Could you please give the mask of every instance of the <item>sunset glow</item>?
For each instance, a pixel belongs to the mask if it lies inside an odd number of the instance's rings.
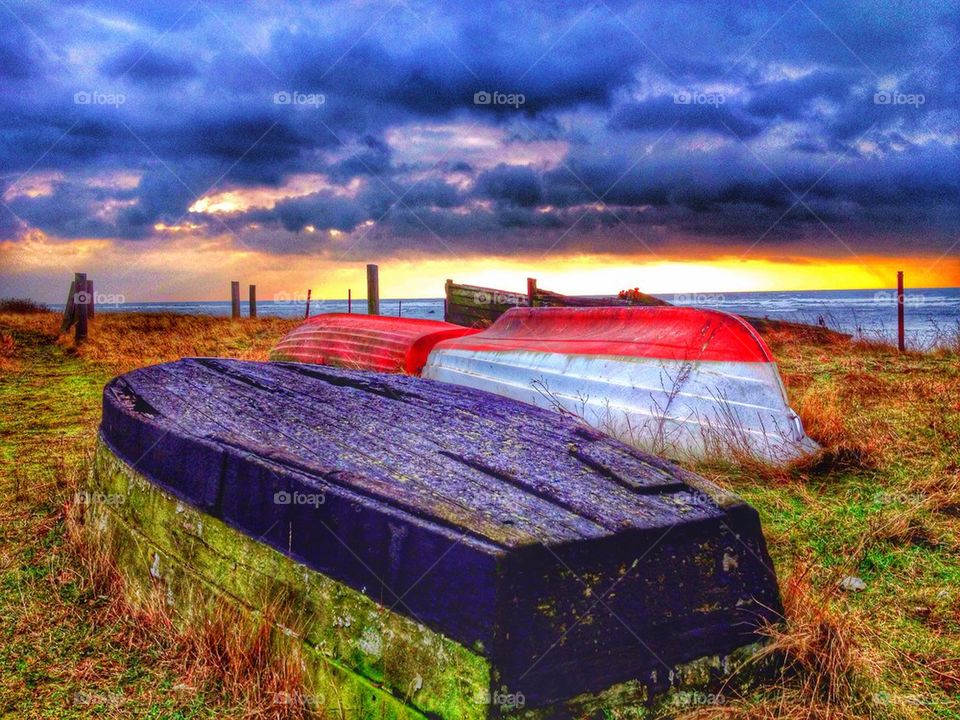
[[[704,6],[693,21],[684,5],[569,8],[452,7],[442,15],[430,4],[380,8],[364,3],[258,6],[132,8],[106,4],[95,12],[68,3],[54,19],[38,6],[35,22],[13,22],[2,42],[5,150],[0,153],[0,270],[5,292],[61,303],[63,279],[80,270],[96,276],[103,287],[139,300],[224,298],[229,281],[256,282],[263,297],[312,290],[326,298],[361,289],[364,264],[376,262],[385,295],[439,296],[446,278],[520,290],[529,275],[558,292],[599,294],[630,286],[654,293],[889,287],[900,268],[914,287],[959,285],[960,95],[941,79],[957,62],[949,12],[943,7],[854,11],[845,6]],[[476,35],[477,25],[514,29]]]

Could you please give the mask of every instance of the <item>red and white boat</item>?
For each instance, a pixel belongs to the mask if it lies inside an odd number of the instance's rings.
[[[339,367],[419,375],[431,350],[440,341],[478,332],[472,329],[440,321],[420,319],[336,313],[313,316],[286,335],[271,352],[270,360],[324,364]]]
[[[780,464],[819,449],[815,442],[805,435],[799,416],[789,407],[774,358],[762,338],[742,318],[725,312],[676,307],[606,307],[602,308],[517,308],[509,310],[485,331],[441,342],[434,347],[423,371],[423,377],[477,388],[577,416],[597,429],[640,448],[673,457],[696,458],[749,454]]]
[[[676,458],[736,457],[744,453],[781,464],[819,449],[804,432],[801,421],[788,404],[774,358],[758,333],[740,317],[718,311],[676,307],[517,308],[509,310],[484,332],[438,321],[348,314],[317,315],[287,335],[274,350],[270,358],[388,372],[400,372],[479,389],[576,416],[589,425],[641,449]]]

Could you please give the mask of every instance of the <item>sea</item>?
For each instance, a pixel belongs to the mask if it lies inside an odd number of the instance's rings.
[[[896,342],[897,320],[896,293],[889,289],[853,290],[664,294],[655,296],[677,305],[712,308],[739,314],[820,325],[864,339],[891,342]],[[960,337],[960,288],[939,288],[935,289],[908,289],[905,294],[905,333],[908,347],[926,349],[953,341]],[[229,316],[230,301],[190,302],[124,302],[97,304],[98,312],[166,312],[220,316]],[[380,314],[427,319],[443,319],[443,298],[381,299]],[[306,301],[287,300],[279,301],[257,300],[258,314],[292,318],[305,317]],[[348,312],[348,300],[322,300],[312,299],[309,314]],[[353,300],[350,311],[361,314],[366,313],[366,301]],[[245,317],[249,309],[244,301],[241,311]],[[50,305],[62,311],[63,306]]]

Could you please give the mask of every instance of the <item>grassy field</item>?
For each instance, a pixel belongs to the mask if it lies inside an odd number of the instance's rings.
[[[685,718],[960,718],[960,359],[955,351],[901,354],[880,345],[803,338],[774,328],[767,333],[794,405],[825,452],[813,461],[784,471],[752,464],[696,467],[699,472],[742,495],[760,511],[785,598],[789,624],[770,632],[787,665],[782,678],[748,697],[723,696],[722,701],[681,709]],[[296,321],[104,314],[93,323],[90,340],[80,348],[58,333],[59,318],[51,313],[0,313],[0,717],[268,717],[302,713],[304,708],[272,705],[255,678],[267,676],[271,661],[221,625],[189,636],[176,632],[161,613],[135,612],[124,606],[75,533],[82,516],[75,495],[85,475],[99,417],[101,387],[113,374],[190,354],[264,359],[270,347]],[[864,590],[849,590],[853,577],[863,581]]]

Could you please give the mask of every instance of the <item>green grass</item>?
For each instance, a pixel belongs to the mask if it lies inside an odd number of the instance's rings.
[[[182,686],[183,658],[168,645],[152,643],[133,617],[113,617],[110,599],[99,595],[65,538],[63,508],[85,475],[99,419],[102,386],[114,373],[110,367],[82,359],[68,347],[59,346],[47,323],[0,323],[0,331],[13,337],[15,353],[0,370],[0,631],[0,718],[87,718],[109,716],[163,718],[242,716],[245,709],[233,705],[215,689],[206,692]]]
[[[798,606],[816,609],[811,621],[796,615],[790,629],[799,633],[807,622],[829,625],[825,638],[841,634],[856,690],[839,701],[810,696],[801,677],[787,677],[747,698],[728,698],[722,706],[691,710],[696,717],[851,717],[960,718],[960,360],[949,354],[906,354],[864,345],[823,345],[772,334],[769,338],[792,398],[810,432],[827,447],[829,462],[781,471],[758,467],[699,467],[700,473],[740,494],[759,510],[782,587],[793,588],[790,579],[805,570],[811,582]],[[63,507],[85,475],[99,417],[102,385],[117,372],[190,354],[264,358],[271,344],[292,323],[265,319],[259,322],[129,315],[96,319],[89,344],[79,349],[56,333],[57,317],[0,314],[0,717],[123,717],[188,718],[246,714],[248,710],[214,684],[184,688],[190,660],[176,643],[145,631],[132,617],[118,617],[67,541]],[[846,574],[862,577],[868,588],[856,594],[836,587]]]

